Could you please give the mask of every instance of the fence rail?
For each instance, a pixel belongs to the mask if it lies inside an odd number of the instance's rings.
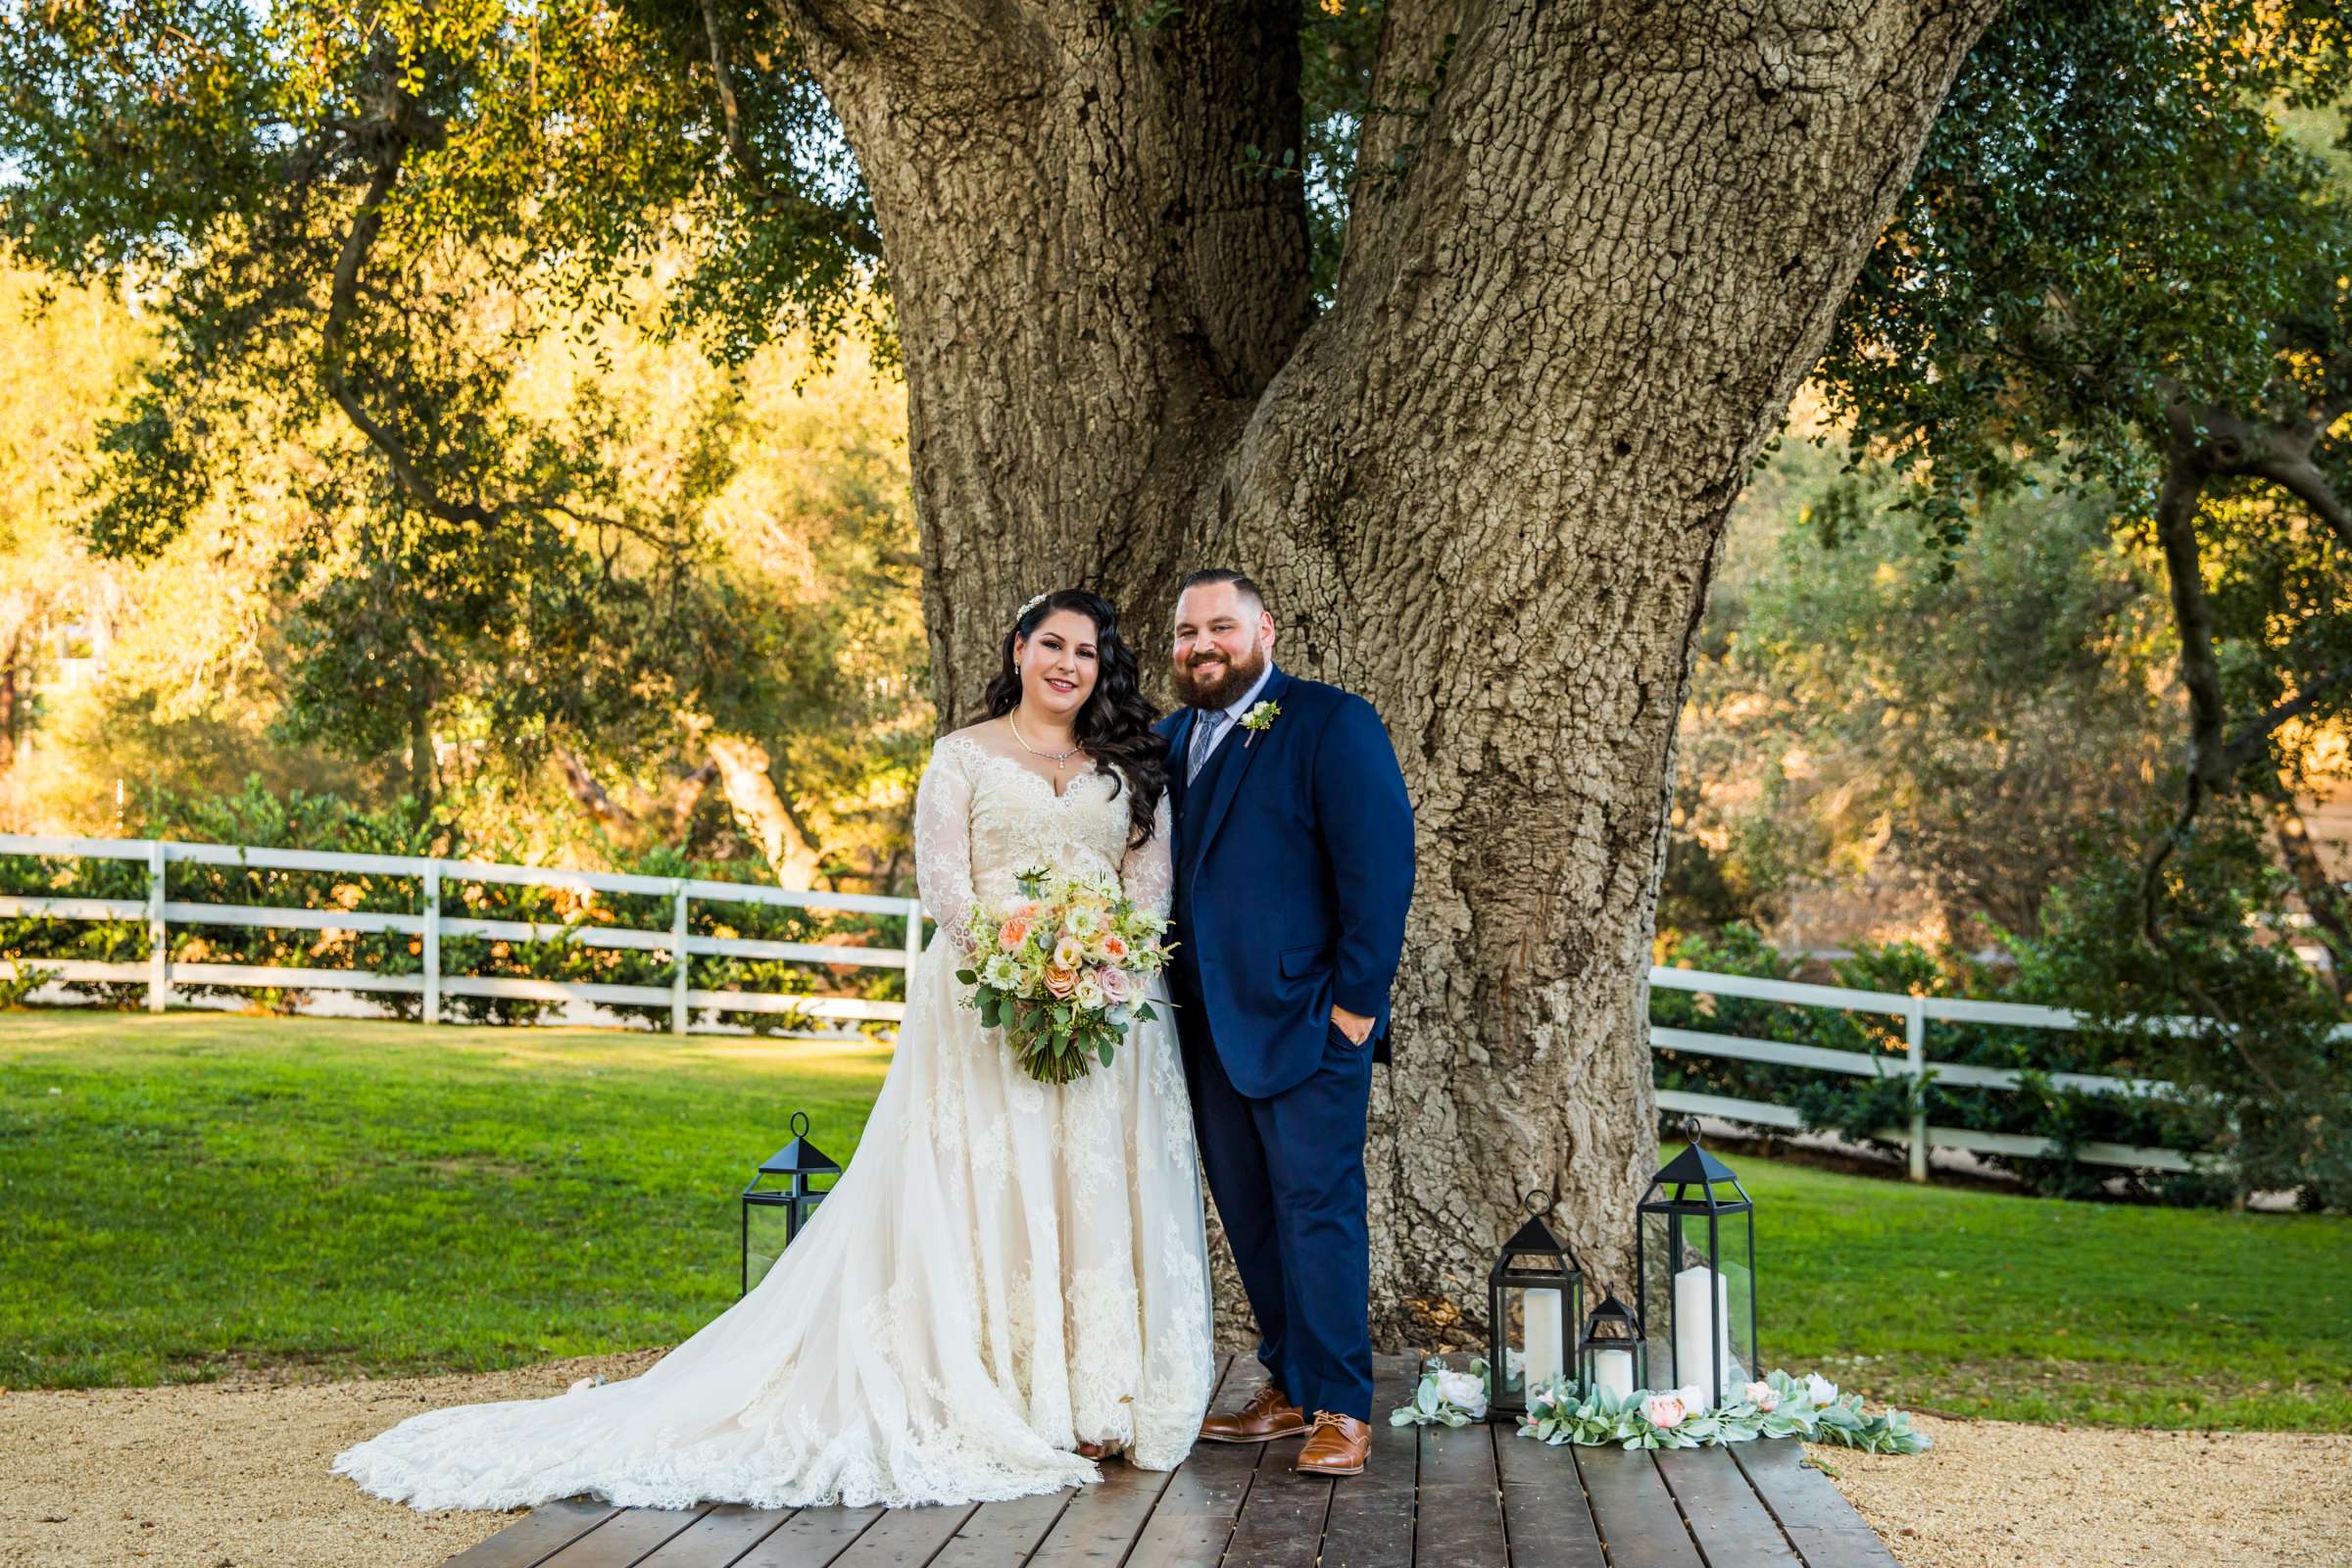
[[[146,863],[145,900],[0,895],[0,916],[147,923],[150,955],[143,961],[19,960],[68,983],[146,983],[148,1008],[161,1011],[177,986],[260,987],[419,996],[425,1022],[439,1022],[442,998],[459,997],[669,1007],[672,1032],[688,1033],[691,1013],[794,1013],[839,1025],[903,1019],[904,1003],[830,996],[693,988],[687,958],[706,956],[913,973],[921,957],[924,919],[918,900],[461,860],[155,841],[0,834],[0,856],[111,858]],[[1911,1081],[1910,1123],[1877,1135],[1906,1148],[1912,1179],[1927,1179],[1929,1151],[1938,1147],[2027,1158],[2066,1154],[2087,1163],[2176,1172],[2207,1170],[2220,1162],[2211,1154],[1929,1125],[1923,1090],[1928,1082],[2014,1093],[2032,1081],[2088,1093],[2126,1097],[2168,1096],[2175,1086],[2152,1080],[1936,1061],[1926,1052],[1933,1022],[1969,1022],[2059,1031],[2080,1027],[2078,1014],[2055,1006],[1900,994],[1655,965],[1648,974],[1653,987],[1901,1017],[1906,1034],[1903,1054],[1839,1051],[1725,1033],[1651,1025],[1650,1048],[1846,1075]],[[168,933],[175,924],[407,934],[420,938],[421,973],[172,961]],[[172,862],[416,879],[419,906],[415,911],[357,911],[203,903],[167,898],[167,872]],[[675,978],[666,987],[445,974],[439,950],[445,935],[525,943],[563,939],[585,947],[669,954]],[[441,910],[441,884],[447,880],[667,898],[671,916],[665,928],[504,920],[446,915]],[[906,922],[905,944],[897,950],[698,935],[688,928],[695,904],[734,904],[900,915]],[[1660,1108],[1792,1130],[1805,1124],[1796,1108],[1773,1102],[1663,1088],[1656,1093]],[[2143,1020],[2147,1027],[2194,1030],[2200,1019]]]
[[[1926,1181],[1930,1150],[1943,1148],[2020,1157],[2071,1157],[2083,1163],[2173,1172],[2211,1172],[2226,1162],[2210,1153],[2084,1141],[2065,1145],[2054,1139],[1928,1124],[1923,1091],[1928,1082],[2012,1092],[2036,1081],[2056,1087],[2126,1098],[2170,1096],[2177,1086],[2161,1081],[2069,1072],[2050,1072],[1934,1060],[1926,1054],[1931,1021],[1982,1023],[2056,1031],[2081,1027],[2079,1013],[2047,1005],[1910,995],[1653,965],[1648,983],[1659,988],[1898,1016],[1906,1026],[1903,1055],[1850,1052],[1653,1024],[1649,1030],[1650,1048],[1865,1077],[1910,1080],[1913,1110],[1908,1126],[1879,1130],[1877,1137],[1904,1146],[1911,1179]],[[1663,1088],[1656,1093],[1659,1108],[1792,1130],[1806,1125],[1798,1109],[1781,1103]],[[2205,1019],[2172,1017],[2137,1020],[2141,1028],[2183,1034],[2205,1026]],[[2333,1031],[2340,1038],[2352,1033],[2349,1024]]]
[[[0,917],[146,922],[150,956],[134,962],[76,959],[17,959],[14,969],[46,971],[65,983],[146,983],[148,1009],[163,1011],[176,986],[260,987],[418,996],[424,1022],[439,1023],[442,998],[464,997],[671,1008],[671,1032],[688,1033],[691,1012],[791,1014],[842,1024],[903,1019],[904,1003],[848,997],[696,988],[689,981],[692,956],[718,956],[842,968],[914,971],[920,962],[925,916],[914,899],[798,890],[693,878],[663,878],[488,862],[161,841],[0,834],[0,856],[119,859],[145,863],[148,886],[145,900],[0,895]],[[419,939],[421,973],[392,974],[360,969],[173,961],[168,936],[174,925],[413,935]],[[415,911],[347,910],[194,902],[167,898],[168,869],[174,863],[411,878],[419,884]],[[522,943],[564,940],[588,948],[666,954],[676,978],[664,986],[445,974],[440,954],[445,935]],[[660,928],[473,918],[443,913],[440,893],[444,880],[669,899],[669,921]],[[701,935],[690,931],[690,909],[696,905],[744,905],[898,915],[906,921],[906,941],[896,950]]]

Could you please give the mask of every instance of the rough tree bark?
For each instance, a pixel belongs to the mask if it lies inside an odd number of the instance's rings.
[[[1393,2],[1360,164],[1360,180],[1335,310],[1314,318],[1298,189],[1245,172],[1243,148],[1298,144],[1296,0],[1202,0],[1162,27],[1130,26],[1127,6],[1040,0],[774,0],[803,41],[873,188],[905,351],[929,630],[943,723],[968,721],[1014,605],[1071,578],[1103,587],[1155,653],[1177,574],[1210,561],[1248,566],[1269,586],[1288,668],[1344,682],[1376,702],[1394,735],[1419,815],[1419,888],[1397,995],[1396,1064],[1374,1100],[1375,1332],[1384,1345],[1446,1343],[1476,1323],[1483,1271],[1529,1187],[1554,1187],[1564,1229],[1613,1277],[1625,1272],[1631,1207],[1653,1155],[1644,984],[1672,783],[1675,726],[1725,516],[1904,182],[1946,87],[1996,0],[1746,0],[1656,5]]]

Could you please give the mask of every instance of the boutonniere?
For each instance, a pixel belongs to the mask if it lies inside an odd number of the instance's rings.
[[[1246,712],[1240,720],[1241,726],[1253,733],[1244,743],[1245,749],[1250,745],[1257,733],[1269,730],[1281,711],[1278,704],[1271,701],[1261,701]]]

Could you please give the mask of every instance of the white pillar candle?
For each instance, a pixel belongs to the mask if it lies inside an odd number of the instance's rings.
[[[1624,1399],[1634,1392],[1633,1353],[1625,1349],[1599,1349],[1594,1352],[1594,1380],[1598,1388]]]
[[[1531,1393],[1560,1374],[1562,1370],[1562,1318],[1561,1292],[1550,1289],[1536,1289],[1525,1292],[1523,1316],[1525,1345],[1523,1368],[1525,1379],[1523,1388]]]
[[[1729,1377],[1732,1368],[1728,1331],[1728,1292],[1722,1275],[1703,1264],[1694,1264],[1674,1276],[1674,1334],[1675,1375],[1678,1385],[1699,1390],[1698,1409],[1710,1409],[1716,1404],[1720,1392],[1716,1384],[1719,1376]]]

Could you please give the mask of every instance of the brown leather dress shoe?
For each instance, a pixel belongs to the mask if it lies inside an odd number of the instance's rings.
[[[1359,1475],[1367,1463],[1371,1431],[1366,1421],[1327,1410],[1317,1410],[1307,1439],[1294,1467],[1300,1472],[1334,1476]]]
[[[1305,1417],[1277,1385],[1269,1383],[1258,1389],[1239,1411],[1205,1417],[1199,1434],[1202,1440],[1229,1443],[1259,1443],[1298,1435],[1307,1430]]]

